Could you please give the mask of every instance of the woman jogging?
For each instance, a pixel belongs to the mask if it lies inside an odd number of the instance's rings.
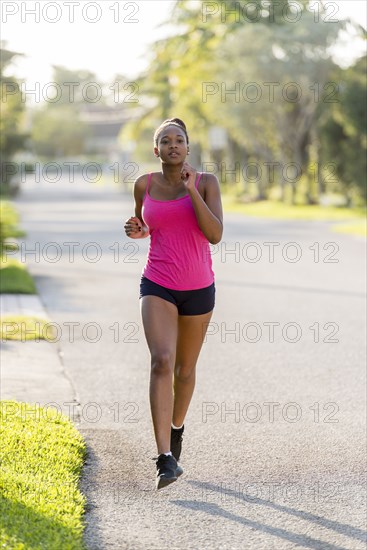
[[[140,307],[145,335],[151,356],[150,404],[158,455],[156,488],[160,489],[175,481],[184,472],[179,464],[185,418],[194,390],[196,364],[215,304],[215,283],[209,245],[220,242],[223,230],[223,217],[219,183],[214,175],[207,173],[198,173],[185,160],[189,152],[189,140],[185,125],[178,117],[163,121],[154,134],[154,154],[161,159],[161,171],[139,176],[134,185],[135,216],[129,218],[124,225],[126,235],[134,239],[151,237],[147,260],[141,274],[140,291]]]

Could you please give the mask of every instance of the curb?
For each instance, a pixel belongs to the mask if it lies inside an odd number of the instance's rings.
[[[1,315],[7,315],[11,314],[18,315],[33,315],[41,317],[49,321],[50,320],[40,300],[38,295],[20,294],[0,294],[0,309]]]
[[[77,421],[78,413],[72,419],[69,412],[78,410],[79,401],[64,368],[62,360],[62,354],[58,346],[58,342],[52,342],[44,340],[4,340],[2,341],[1,360],[1,399],[40,404],[45,407],[50,406],[69,416],[70,420]],[[19,315],[33,315],[51,322],[49,317],[38,295],[14,294],[0,294],[0,310],[1,316],[10,314]]]

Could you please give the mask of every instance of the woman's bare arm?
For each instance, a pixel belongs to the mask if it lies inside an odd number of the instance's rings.
[[[220,190],[219,182],[215,175],[207,173],[205,173],[201,176],[205,178],[205,201],[202,197],[198,190],[195,188],[189,191],[199,226],[201,230],[211,244],[215,244],[219,243],[222,237],[223,229],[223,214]]]
[[[135,203],[135,216],[131,217],[126,221],[124,226],[126,234],[131,238],[136,239],[141,238],[145,238],[149,236],[149,229],[144,223],[142,216],[142,206],[143,198],[145,193],[147,182],[147,175],[143,175],[138,177],[134,183],[134,187],[133,191]]]

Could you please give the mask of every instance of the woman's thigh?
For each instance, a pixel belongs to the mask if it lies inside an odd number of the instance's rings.
[[[212,318],[213,310],[205,314],[189,316],[190,315],[180,315],[178,318],[178,335],[176,351],[176,368],[179,368],[184,375],[183,370],[190,370],[195,367],[211,317]]]
[[[147,295],[140,298],[140,307],[145,335],[146,339],[152,358],[169,355],[172,361],[172,367],[174,364],[178,331],[178,311],[176,305],[157,296],[151,295]]]

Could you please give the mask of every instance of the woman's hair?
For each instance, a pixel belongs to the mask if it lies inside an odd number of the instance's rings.
[[[158,139],[159,135],[164,128],[168,126],[175,125],[179,127],[184,131],[186,138],[187,144],[189,144],[189,138],[187,133],[186,126],[182,120],[178,118],[173,118],[163,121],[161,124],[156,130],[154,134],[154,144],[157,148],[158,144]]]

